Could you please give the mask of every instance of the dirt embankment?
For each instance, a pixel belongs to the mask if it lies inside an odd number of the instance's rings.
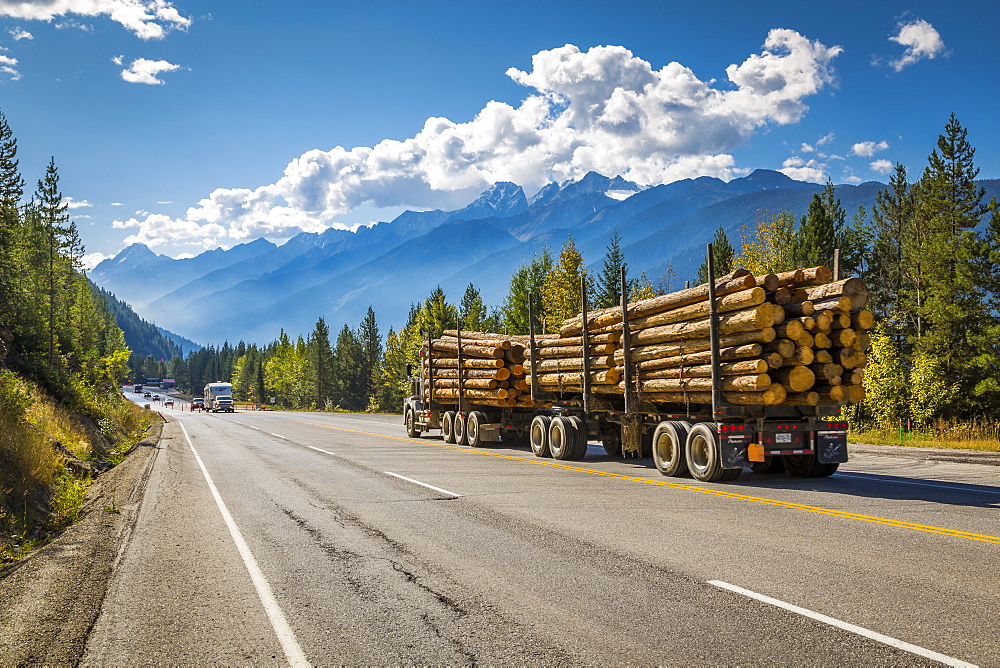
[[[135,449],[119,466],[102,475],[90,489],[80,520],[55,540],[0,573],[0,665],[17,665],[29,663],[77,664],[83,653],[89,633],[98,616],[112,572],[136,520],[147,480],[158,451],[162,423],[157,422]]]

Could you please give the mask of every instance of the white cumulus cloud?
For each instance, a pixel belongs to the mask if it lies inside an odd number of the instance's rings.
[[[908,23],[900,23],[898,33],[889,37],[890,40],[906,47],[905,51],[901,57],[890,62],[890,66],[897,72],[923,59],[932,59],[945,52],[945,45],[938,32],[931,24],[921,18]]]
[[[86,200],[82,200],[76,201],[73,197],[67,196],[62,199],[61,204],[65,205],[69,210],[76,210],[74,209],[93,207],[92,203],[91,203]]]
[[[806,160],[797,156],[792,156],[784,161],[782,167],[778,171],[796,180],[820,183],[824,183],[829,179],[826,171],[827,165],[815,159]]]
[[[168,0],[0,0],[0,15],[25,20],[53,21],[57,17],[75,15],[92,17],[105,16],[118,23],[141,39],[159,39],[172,29],[185,29],[191,25],[192,20],[184,16]],[[68,20],[75,27],[75,20]]]
[[[84,269],[89,271],[95,267],[106,258],[113,257],[113,255],[108,255],[98,252],[93,252],[95,253],[84,254],[81,260]]]
[[[883,175],[889,175],[894,169],[894,165],[888,159],[878,159],[869,164],[870,169],[874,172]]]
[[[20,74],[16,67],[18,63],[17,59],[10,56],[0,54],[0,72],[9,75],[10,80],[15,81],[20,80]]]
[[[18,27],[9,29],[8,32],[16,42],[25,39],[30,40],[34,39],[33,35],[29,32]]]
[[[121,78],[126,81],[132,83],[139,83],[153,85],[164,84],[163,80],[158,77],[160,73],[174,71],[180,69],[180,66],[164,60],[150,60],[142,58],[138,58],[132,62],[132,64],[121,72]],[[112,61],[119,65],[122,65],[120,58],[116,58]]]
[[[731,179],[736,165],[729,152],[745,144],[764,125],[797,123],[808,109],[803,99],[820,91],[833,80],[832,60],[843,50],[839,46],[827,47],[792,30],[772,29],[761,51],[725,69],[729,82],[717,87],[676,61],[657,68],[622,46],[600,46],[583,51],[571,44],[534,54],[530,70],[509,69],[506,74],[529,91],[518,106],[492,100],[468,122],[456,122],[444,117],[430,117],[413,137],[401,140],[385,140],[371,147],[313,149],[292,160],[274,183],[254,188],[218,189],[188,209],[184,218],[178,221],[158,214],[117,224],[138,230],[125,243],[199,242],[208,247],[231,244],[259,236],[277,239],[303,231],[316,231],[338,225],[336,217],[361,206],[431,208],[463,204],[497,181],[514,181],[530,192],[549,182],[579,178],[591,170],[651,185],[704,174]]]
[[[883,140],[879,142],[869,141],[860,142],[853,145],[851,151],[852,155],[860,157],[871,157],[876,153],[888,149],[890,144]]]

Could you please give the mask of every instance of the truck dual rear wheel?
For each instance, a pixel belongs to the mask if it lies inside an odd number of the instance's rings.
[[[405,419],[405,424],[407,436],[411,438],[419,438],[421,434],[420,430],[417,428],[415,418],[415,412],[412,410],[408,410]]]
[[[568,460],[573,459],[576,451],[576,441],[577,439],[575,427],[568,417],[559,416],[552,418],[549,427],[549,449],[552,457],[561,460]]]
[[[801,455],[782,455],[781,459],[787,472],[794,477],[826,477],[831,475],[839,469],[839,463],[820,463],[817,459],[815,454],[805,454]]]
[[[466,416],[459,412],[455,416],[453,423],[453,431],[456,445],[467,445],[468,441],[467,440],[467,416]]]
[[[451,444],[455,443],[454,424],[456,416],[455,411],[445,411],[441,418],[441,427],[442,437],[445,443]]]
[[[585,424],[581,418],[577,416],[571,416],[566,418],[570,423],[573,429],[574,437],[574,452],[570,459],[577,460],[581,460],[586,457],[588,445],[588,436]]]
[[[685,446],[689,429],[687,423],[676,421],[664,421],[657,426],[652,437],[652,456],[657,469],[664,475],[674,477],[689,475],[688,467],[685,456]]]
[[[603,422],[600,426],[600,435],[603,447],[607,455],[612,456],[620,456],[622,452],[621,425],[610,422]]]
[[[472,447],[478,447],[485,443],[481,439],[480,425],[487,423],[488,419],[484,413],[479,411],[473,411],[469,413],[466,422],[466,436],[467,444]]]
[[[529,431],[529,442],[532,452],[538,457],[551,457],[550,453],[548,435],[551,417],[539,415],[534,417],[531,423]]]
[[[705,482],[728,481],[737,479],[741,473],[741,469],[726,469],[721,466],[721,450],[716,429],[710,423],[698,423],[691,428],[686,441],[685,450],[686,461],[691,474],[695,479]]]

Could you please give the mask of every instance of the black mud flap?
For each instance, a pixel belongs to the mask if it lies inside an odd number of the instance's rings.
[[[846,432],[838,431],[832,432],[816,431],[816,448],[815,448],[817,460],[821,463],[844,463],[848,461],[847,440]]]
[[[729,435],[719,434],[720,444],[721,464],[723,469],[738,469],[750,466],[750,463],[747,457],[747,449],[753,437],[749,435]]]

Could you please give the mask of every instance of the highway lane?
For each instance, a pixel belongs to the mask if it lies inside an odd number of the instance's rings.
[[[926,664],[935,656],[995,666],[1000,653],[997,615],[1000,550],[997,468],[859,456],[832,478],[812,480],[746,474],[734,484],[714,485],[661,477],[648,460],[620,461],[593,444],[587,460],[570,465],[534,458],[526,448],[445,446],[438,438],[406,439],[398,416],[263,412],[209,415],[168,410],[166,435],[140,519],[90,644],[90,663],[113,663],[126,660],[265,662],[287,657],[191,449],[196,449],[307,660],[314,663],[747,663]],[[722,582],[887,636],[873,640],[726,589]],[[886,645],[892,638],[913,645],[904,650]]]

